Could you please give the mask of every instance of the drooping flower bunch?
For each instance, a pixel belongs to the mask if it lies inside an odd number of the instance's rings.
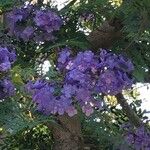
[[[32,97],[34,102],[38,105],[37,109],[47,114],[57,114],[62,115],[66,112],[70,117],[77,113],[76,106],[80,106],[83,112],[88,116],[94,112],[94,108],[101,108],[102,104],[98,97],[100,93],[106,94],[115,95],[121,92],[126,89],[131,87],[132,83],[132,79],[129,76],[133,69],[133,65],[129,59],[127,59],[121,55],[116,55],[111,52],[105,50],[101,50],[100,55],[95,55],[92,51],[88,50],[83,52],[79,52],[74,58],[69,48],[65,48],[59,53],[57,69],[60,74],[63,75],[63,81],[59,84],[54,82],[48,81],[39,80],[35,82],[29,82],[27,88],[28,86],[29,91],[32,91]]]
[[[13,48],[8,47],[4,47],[0,46],[0,73],[3,73],[9,71],[11,68],[11,64],[15,62],[14,61],[16,60],[16,54]],[[0,81],[0,100],[1,100],[13,95],[14,93],[14,87],[11,81],[7,79],[6,75],[5,77],[3,77]]]
[[[129,129],[128,127],[127,133],[126,131],[125,138],[124,136],[126,142],[136,150],[150,150],[150,132],[143,127],[140,127],[135,130],[130,127]]]
[[[9,33],[10,36],[14,36],[18,38],[19,39],[21,39],[26,42],[32,39],[37,42],[52,41],[56,40],[55,39],[54,32],[59,30],[62,24],[62,20],[61,19],[55,12],[51,10],[47,10],[46,8],[40,8],[33,5],[28,5],[25,5],[19,8],[14,8],[7,16],[8,25]]]

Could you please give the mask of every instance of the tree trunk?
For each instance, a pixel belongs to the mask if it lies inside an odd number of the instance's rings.
[[[64,116],[58,116],[58,123],[59,123],[61,127],[55,126],[52,127],[52,131],[54,140],[54,145],[53,150],[83,150],[83,140],[81,131],[81,127],[80,120],[79,120],[77,115],[72,117],[66,115]]]
[[[118,102],[121,106],[124,113],[125,113],[129,120],[131,124],[132,124],[137,127],[140,127],[142,125],[142,121],[141,120],[134,111],[127,102],[127,101],[122,94],[119,94],[115,97],[117,97]]]
[[[122,26],[122,24],[116,19],[115,18],[113,22],[113,20],[109,22],[107,21],[106,21],[97,29],[91,32],[89,36],[88,35],[87,39],[91,45],[91,48],[94,50],[98,51],[99,47],[100,48],[108,49],[111,48],[116,41],[121,38],[122,34],[120,30]]]

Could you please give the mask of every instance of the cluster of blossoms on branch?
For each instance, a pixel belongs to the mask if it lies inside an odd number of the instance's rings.
[[[1,100],[13,95],[15,90],[14,91],[14,86],[10,80],[6,78],[8,77],[4,76],[6,77],[3,77],[3,73],[5,73],[11,69],[11,64],[13,64],[14,63],[16,59],[16,55],[14,49],[9,47],[0,47],[0,74],[2,75],[2,79],[0,81],[0,100]]]
[[[143,127],[136,128],[138,129],[133,129],[132,127],[128,127],[126,128],[126,132],[124,136],[125,140],[130,146],[136,150],[150,150],[150,133],[146,128],[142,126]]]
[[[54,11],[46,9],[47,8],[40,8],[36,6],[27,4],[29,5],[25,5],[19,8],[14,8],[7,16],[8,26],[9,34],[10,36],[14,36],[20,40],[20,39],[26,42],[30,41],[28,40],[33,40],[36,42],[54,41],[57,38],[54,36],[54,32],[59,30],[62,24],[62,20],[61,19]]]
[[[58,59],[58,63],[57,68],[58,73],[63,75],[63,79],[59,85],[56,81],[39,80],[35,82],[29,82],[27,86],[29,90],[32,94],[33,101],[38,104],[37,109],[47,114],[57,114],[62,115],[66,113],[70,116],[76,115],[78,106],[80,106],[83,112],[88,116],[94,112],[94,108],[100,108],[102,105],[99,99],[99,95],[100,93],[104,94],[115,95],[132,86],[132,81],[131,74],[134,68],[132,62],[128,59],[120,55],[113,54],[111,51],[101,50],[99,55],[95,54],[91,51],[87,50],[83,52],[79,52],[75,57],[69,48],[64,48],[60,53]],[[33,39],[36,42],[54,41],[57,38],[54,36],[54,32],[59,30],[62,24],[62,20],[54,11],[44,8],[33,5],[28,4],[21,7],[13,9],[7,16],[8,24],[8,32],[10,36],[14,36],[20,40],[27,42]],[[11,68],[8,64],[6,70]]]
[[[70,116],[76,115],[78,106],[80,106],[83,112],[88,116],[94,112],[94,108],[101,108],[103,102],[99,98],[100,93],[104,94],[115,95],[132,86],[132,82],[131,74],[134,68],[132,62],[128,59],[120,55],[113,54],[111,51],[101,50],[99,55],[94,54],[92,51],[88,50],[83,52],[79,52],[74,58],[71,51],[69,48],[65,48],[59,53],[57,69],[59,74],[63,75],[63,79],[61,83],[58,84],[54,82],[48,81],[39,80],[35,82],[29,82],[27,86],[29,91],[32,91],[32,97],[34,102],[37,103],[37,108],[38,110],[47,114],[57,114],[62,115],[66,113]]]

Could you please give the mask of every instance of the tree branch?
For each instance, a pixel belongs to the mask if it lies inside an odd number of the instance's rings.
[[[57,119],[58,124],[57,126],[54,124],[46,124],[51,130],[53,134],[54,141],[54,145],[53,149],[56,150],[74,150],[78,150],[78,149],[82,150],[84,146],[83,142],[84,143],[81,130],[81,124],[78,115],[72,116],[74,117],[69,117],[68,115],[64,115],[62,116],[58,116]]]
[[[87,38],[87,39],[91,45],[92,47],[92,49],[97,50],[100,48],[108,48],[112,47],[113,43],[114,43],[119,39],[121,38],[122,34],[120,30],[122,25],[117,21],[109,21],[111,22],[105,21],[99,28],[91,32],[90,34]]]
[[[123,111],[126,115],[131,123],[132,124],[137,127],[140,127],[142,125],[142,121],[141,120],[137,115],[132,109],[128,103],[127,102],[127,101],[122,94],[118,94],[117,97],[116,95],[118,103],[121,105]]]

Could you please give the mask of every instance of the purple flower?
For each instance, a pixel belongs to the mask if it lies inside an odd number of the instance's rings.
[[[150,149],[150,132],[143,127],[138,127],[140,128],[134,129],[130,128],[125,135],[125,137],[124,137],[126,142],[135,149],[137,150],[141,150],[142,149],[146,150]]]
[[[26,42],[30,40],[32,40],[37,43],[48,41],[50,41],[52,42],[56,40],[57,39],[53,34],[54,31],[58,31],[60,28],[62,24],[62,21],[60,17],[54,12],[46,9],[47,10],[41,10],[41,8],[33,6],[34,5],[23,5],[22,7],[13,9],[9,14],[8,12],[7,18],[9,33],[10,36],[15,37],[19,40],[21,39]]]
[[[102,68],[102,70],[106,68],[109,69],[114,69],[115,65],[116,67],[117,61],[117,55],[114,54],[108,51],[102,49],[100,53],[100,64],[99,65],[101,70]]]
[[[47,10],[49,11],[43,10],[39,10],[34,14],[36,14],[34,20],[37,26],[42,28],[44,30],[48,32],[48,33],[52,33],[51,32],[59,30],[61,25],[62,25],[62,22],[60,17],[54,12]]]
[[[99,79],[97,84],[97,88],[96,89],[100,92],[104,93],[105,94],[115,95],[131,87],[133,82],[133,81],[129,76],[129,75],[133,69],[134,68],[132,62],[128,59],[124,57],[121,55],[118,56],[118,55],[112,53],[112,52],[104,50],[101,50],[100,57],[100,62],[98,66],[99,70]]]
[[[94,111],[94,110],[90,104],[87,104],[83,106],[82,107],[83,114],[84,112],[86,116],[90,116]]]
[[[119,71],[113,71],[107,70],[99,76],[99,78],[97,86],[98,91],[105,94],[115,95],[119,93],[123,90],[131,86],[132,85],[129,78],[126,76],[127,75]],[[126,81],[125,79],[126,77]]]
[[[121,55],[120,55],[117,60],[117,63],[116,68],[117,68],[124,71],[124,72],[128,72],[129,73],[133,71],[134,69],[133,62],[132,64],[131,60],[127,59],[129,58],[124,57]]]
[[[87,51],[83,52],[79,52],[78,54],[72,63],[73,63],[72,68],[71,66],[70,70],[74,69],[78,69],[79,71],[84,72],[87,70],[90,70],[94,63],[95,63],[94,58],[94,53],[93,53],[90,51]]]
[[[69,91],[69,90],[66,84],[63,89],[62,91],[62,95],[60,96],[56,96],[55,94],[56,86],[51,84],[46,81],[40,80],[38,80],[34,83],[33,83],[30,81],[26,86],[28,91],[31,91],[33,102],[35,102],[37,105],[37,110],[44,113],[45,114],[49,115],[50,114],[56,114],[63,115],[65,112],[70,113],[69,110],[71,107],[71,103],[72,103],[71,99],[69,99],[71,95],[70,95],[72,91]],[[64,91],[64,89],[68,89],[68,91]],[[74,113],[71,111],[70,109],[71,113]],[[71,117],[71,114],[70,115]]]
[[[9,50],[8,57],[9,55],[9,60],[11,63],[11,64],[15,62],[17,58],[17,56],[15,50],[8,48]]]
[[[119,70],[124,72],[128,72],[129,73],[134,70],[134,67],[132,61],[127,58],[121,55],[117,56],[118,55],[114,54],[111,52],[105,50],[101,50],[100,55],[100,65],[98,65],[102,68],[100,69],[106,69],[104,68],[110,69],[114,69]]]
[[[76,87],[72,85],[68,84],[66,84],[63,86],[62,93],[66,96],[64,97],[70,98],[74,95],[76,91]]]
[[[9,31],[9,34],[12,36],[18,32],[18,24],[22,23],[23,22],[27,21],[27,19],[30,13],[28,10],[28,6],[27,8],[24,8],[24,6],[19,8],[14,8],[11,12],[7,14],[7,19]]]
[[[80,71],[76,69],[73,69],[75,70],[71,70],[68,74],[68,78],[67,76],[68,80],[70,80],[81,81],[81,83],[83,79],[84,81],[85,75],[85,74]]]
[[[29,39],[33,37],[34,29],[33,27],[29,26],[27,27],[23,30],[23,31],[20,36],[24,41],[29,41]]]
[[[9,54],[8,56],[9,51],[5,48],[0,48],[0,71],[6,71],[10,69],[11,68],[11,64],[9,60]]]
[[[14,86],[10,80],[6,79],[2,79],[1,81],[0,79],[0,99],[4,99],[14,95],[15,91],[15,90]]]
[[[15,23],[19,21],[21,22],[21,21],[26,19],[27,15],[27,14],[24,8],[19,8],[21,9],[16,8],[14,10],[13,8],[13,12],[12,10],[8,15],[8,19],[10,19],[10,21]]]
[[[87,89],[83,88],[79,88],[78,90],[77,88],[76,97],[79,102],[80,100],[84,102],[84,103],[92,100],[91,93],[92,92]]]
[[[68,48],[66,48],[62,50],[59,54],[58,62],[64,64],[69,60],[70,52]]]
[[[33,83],[31,88],[34,89],[39,89],[39,90],[44,87],[47,83],[43,80],[37,80],[34,84]]]
[[[70,106],[66,109],[66,113],[71,117],[77,114],[77,111],[74,106]]]
[[[37,108],[38,110],[45,113],[45,114],[49,114],[52,110],[54,106],[55,98],[53,95],[53,88],[51,86],[47,85],[45,85],[45,86],[39,89],[35,89],[35,91],[32,97],[34,102],[36,103],[38,107]]]
[[[11,51],[8,51],[10,50],[6,47],[2,48],[4,47],[0,47],[0,71],[3,71],[1,72],[6,71],[7,71],[11,68],[11,64],[16,60],[16,56],[15,52]]]
[[[72,100],[70,98],[66,97],[63,95],[61,95],[59,99],[57,104],[58,106],[57,105],[58,109],[58,113],[59,115],[63,115],[65,112],[68,113],[68,109],[72,106]]]

